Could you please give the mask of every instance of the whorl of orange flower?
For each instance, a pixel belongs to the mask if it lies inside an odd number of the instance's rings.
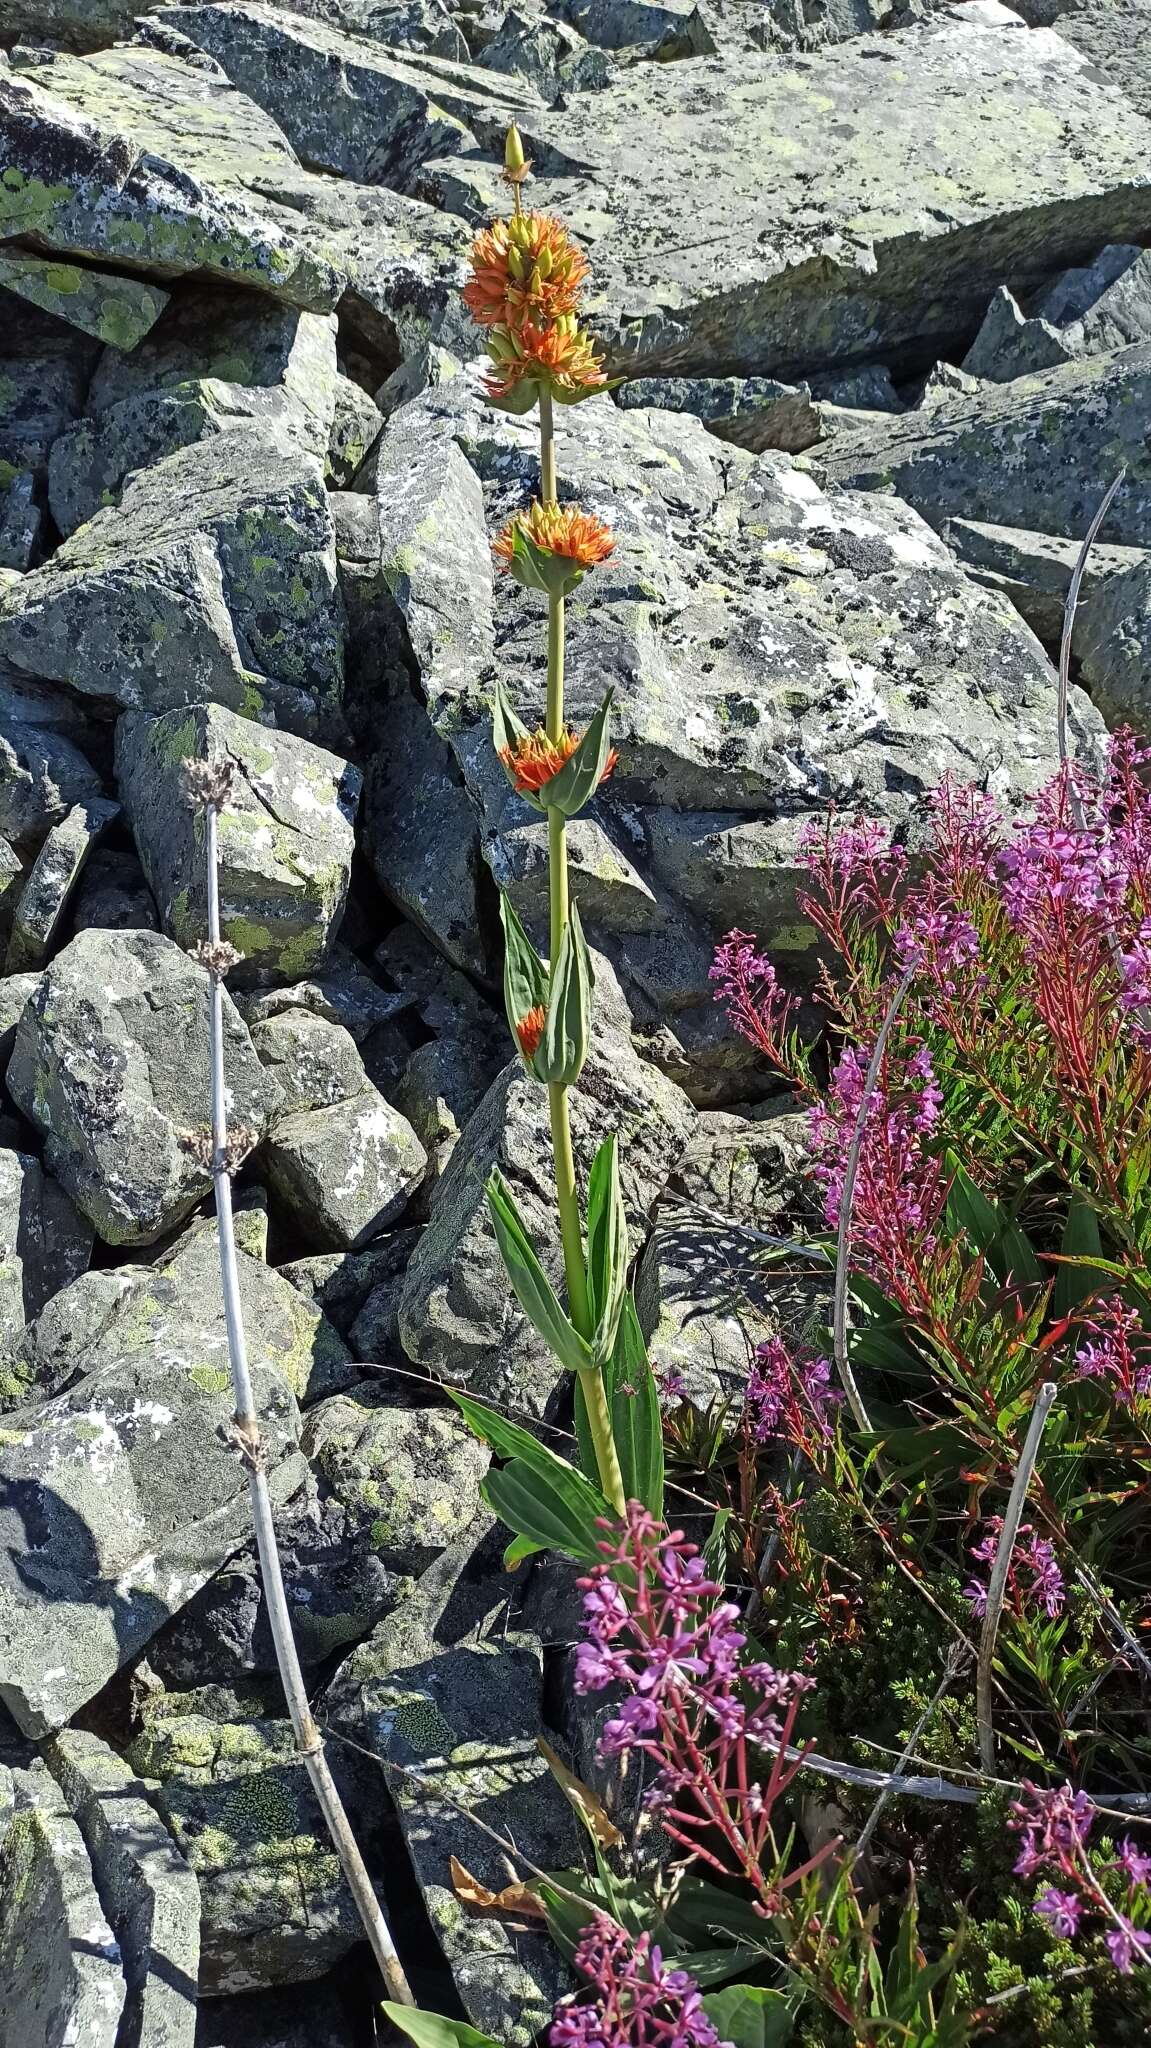
[[[583,570],[609,559],[615,544],[611,530],[597,518],[573,506],[546,505],[536,500],[527,512],[517,512],[502,528],[493,543],[493,551],[507,568],[513,563],[516,533],[521,530],[538,550],[571,562]]]
[[[542,728],[500,751],[499,758],[512,776],[516,790],[522,794],[538,795],[568,761],[578,745],[581,736],[570,726],[564,726],[558,741],[552,741]],[[600,779],[601,783],[611,775],[618,758],[616,750],[611,749]]]
[[[546,1025],[546,1012],[542,1005],[535,1005],[515,1024],[515,1035],[525,1058],[529,1060],[533,1058],[541,1042]]]
[[[463,292],[464,301],[480,326],[504,325],[515,328],[530,320],[539,327],[576,309],[588,272],[587,260],[556,217],[529,211],[498,221],[478,234],[471,250],[472,277]]]
[[[489,347],[496,365],[496,375],[486,381],[488,393],[494,399],[506,398],[523,381],[532,380],[560,393],[599,389],[607,384],[602,358],[596,355],[592,336],[575,321],[574,315],[564,315],[545,328],[526,319],[516,330],[502,325],[493,330]]]

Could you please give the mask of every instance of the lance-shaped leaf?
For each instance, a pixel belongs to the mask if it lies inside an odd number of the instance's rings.
[[[501,1175],[495,1170],[487,1183],[488,1203],[497,1242],[507,1275],[520,1307],[564,1369],[577,1372],[587,1369],[591,1361],[590,1349],[564,1313],[521,1220],[513,1198]]]
[[[588,1258],[588,1281],[595,1324],[592,1339],[592,1351],[597,1364],[602,1367],[612,1355],[626,1292],[629,1251],[627,1225],[620,1182],[617,1137],[613,1132],[598,1148],[589,1177],[587,1216]]]
[[[530,1071],[542,1079],[521,1038],[521,1027],[534,1011],[546,1010],[549,994],[547,969],[528,937],[509,897],[501,891],[500,914],[505,943],[504,964],[504,998],[509,1027]]]
[[[483,1498],[519,1536],[541,1548],[560,1550],[585,1565],[602,1563],[600,1516],[591,1512],[582,1476],[573,1471],[545,1479],[520,1459],[514,1459],[499,1470],[490,1472],[481,1489]],[[608,1511],[604,1502],[600,1513]]]
[[[606,770],[610,753],[609,716],[614,691],[610,689],[567,762],[540,790],[540,801],[544,808],[559,810],[569,819],[582,810],[596,790]]]
[[[532,1070],[541,1081],[571,1087],[577,1080],[587,1057],[593,971],[577,908],[573,905],[562,935],[548,999],[543,1036],[532,1063]]]
[[[493,714],[493,741],[497,754],[502,756],[505,751],[513,751],[518,743],[529,737],[528,729],[518,717],[506,698],[501,682],[497,676],[494,693]],[[513,779],[505,763],[505,772]]]
[[[624,378],[618,377],[590,386],[580,386],[568,391],[556,384],[552,388],[552,396],[557,405],[576,405],[589,398],[611,392],[625,382]]]
[[[538,401],[539,387],[534,379],[523,379],[503,396],[494,396],[489,389],[486,393],[486,401],[496,409],[521,417],[531,411]]]

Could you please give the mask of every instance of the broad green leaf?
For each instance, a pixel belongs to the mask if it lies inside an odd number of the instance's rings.
[[[608,1513],[608,1504],[597,1488],[572,1466],[570,1462],[549,1448],[528,1430],[491,1408],[458,1390],[447,1388],[449,1395],[474,1433],[489,1445],[500,1457],[516,1459],[535,1471],[546,1481],[574,1479],[586,1490],[588,1506],[600,1515]]]
[[[560,771],[548,781],[541,793],[541,800],[547,808],[559,809],[569,819],[582,810],[596,790],[605,770],[610,749],[609,717],[614,691],[609,689],[571,756]]]
[[[722,2042],[732,2042],[735,2048],[782,2048],[792,2037],[796,2007],[794,1998],[779,1990],[749,1985],[733,1985],[704,1997],[703,2005]],[[679,1967],[688,1967],[686,1960],[676,1959]]]
[[[601,1502],[598,1515],[587,1498],[591,1490],[583,1477],[569,1468],[566,1475],[553,1474],[546,1478],[519,1459],[514,1459],[500,1469],[489,1472],[482,1488],[483,1498],[517,1535],[539,1547],[556,1549],[584,1564],[601,1563],[599,1514],[607,1514],[607,1502]]]
[[[1102,1248],[1097,1215],[1094,1207],[1078,1193],[1071,1198],[1060,1249],[1062,1263],[1057,1266],[1051,1308],[1057,1318],[1068,1315],[1099,1287],[1097,1274],[1086,1261],[1101,1255]]]
[[[549,1347],[562,1368],[572,1371],[586,1370],[591,1362],[591,1351],[562,1310],[525,1229],[509,1189],[498,1172],[493,1172],[488,1183],[488,1204],[499,1249],[511,1285],[522,1310]]]
[[[999,1206],[991,1202],[975,1184],[955,1154],[948,1150],[943,1157],[952,1178],[946,1210],[948,1223],[955,1233],[966,1235],[980,1253],[984,1254],[993,1272],[1003,1282],[1011,1278],[1016,1286],[1042,1284],[1044,1275],[1029,1241],[1010,1216]]]
[[[587,1056],[592,986],[592,967],[577,908],[573,905],[561,938],[546,1005],[546,1020],[543,1037],[532,1065],[537,1077],[548,1083],[571,1087],[578,1079]]]
[[[539,1554],[543,1546],[539,1543],[525,1536],[516,1536],[505,1548],[502,1561],[505,1570],[512,1571],[529,1557]]]
[[[463,2021],[427,2012],[390,2001],[381,2001],[381,2008],[391,2022],[417,2044],[417,2048],[502,2048],[502,2045]]]

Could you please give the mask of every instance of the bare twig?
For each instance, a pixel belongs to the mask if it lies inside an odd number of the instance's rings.
[[[208,888],[208,944],[217,951],[210,967],[210,1042],[213,1148],[211,1165],[216,1205],[221,1278],[234,1400],[233,1432],[246,1467],[263,1590],[276,1657],[295,1741],[392,2001],[414,2006],[414,1998],[327,1762],[323,1742],[310,1708],[287,1605],[266,1470],[266,1462],[248,1361],[233,1228],[224,1054],[224,977],[231,949],[222,948],[219,917],[217,790],[204,788],[190,775],[189,795],[204,802]]]
[[[861,1431],[870,1432],[871,1424],[848,1358],[848,1281],[855,1188],[866,1122],[875,1092],[886,1044],[915,969],[914,959],[907,965],[891,997],[870,1058],[845,1167],[840,1206],[833,1304],[833,1339],[835,1364],[856,1423]]]
[[[977,1663],[977,1718],[981,1761],[985,1771],[994,1772],[995,1753],[992,1714],[992,1667],[1010,1565],[1028,1488],[1033,1473],[1045,1424],[1056,1394],[1055,1382],[1045,1382],[1039,1390],[1011,1489],[990,1580]]]
[[[924,1708],[896,1762],[895,1768],[878,1797],[855,1845],[854,1860],[859,1861],[866,1852],[885,1807],[893,1795],[900,1789],[907,1765],[915,1753],[918,1743],[945,1695],[968,1660],[967,1645],[953,1643],[949,1648],[943,1675],[934,1695]]]
[[[1068,761],[1067,722],[1072,640],[1081,586],[1090,553],[1110,508],[1126,476],[1126,469],[1122,468],[1112,482],[1100,503],[1082,544],[1071,579],[1064,608],[1059,667],[1057,726],[1059,759],[1064,767]]]

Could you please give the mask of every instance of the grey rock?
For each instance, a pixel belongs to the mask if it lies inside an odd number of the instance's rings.
[[[428,1224],[408,1268],[401,1300],[400,1323],[403,1346],[412,1361],[484,1398],[539,1415],[553,1406],[562,1386],[556,1364],[512,1298],[487,1213],[486,1182],[495,1167],[505,1176],[554,1286],[562,1285],[554,1224],[546,1093],[516,1059],[496,1080],[470,1120],[432,1197]],[[632,1051],[621,1000],[605,962],[598,972],[593,1048],[572,1101],[573,1136],[579,1171],[586,1174],[597,1145],[612,1130],[620,1132],[624,1196],[632,1231],[637,1232],[690,1132],[694,1113],[682,1092]]]
[[[35,1319],[53,1295],[85,1272],[92,1251],[93,1233],[56,1181],[29,1154],[4,1149],[0,1151],[0,1356],[6,1356],[27,1323]],[[0,1371],[0,1406],[9,1392],[5,1374]]]
[[[36,1736],[64,1725],[240,1545],[250,1525],[246,1478],[239,1460],[226,1454],[219,1435],[232,1413],[231,1391],[210,1391],[163,1352],[142,1349],[135,1357],[100,1366],[73,1389],[6,1429],[0,1453],[0,1697],[25,1733]],[[295,1446],[299,1416],[285,1380],[257,1363],[253,1377],[273,1497],[280,1500],[301,1484],[303,1468]]]
[[[98,1895],[81,1834],[41,1763],[31,1771],[15,1773],[17,1804],[0,1846],[0,2006],[7,2036],[22,2048],[58,2048],[58,2043],[83,2042],[85,2048],[117,2048],[126,1987],[118,1945]]]
[[[613,525],[617,551],[568,601],[568,715],[581,726],[612,684],[616,772],[570,831],[575,891],[593,942],[612,957],[645,1047],[701,1101],[745,1100],[759,1072],[716,1011],[707,979],[713,945],[733,924],[752,931],[810,973],[815,935],[799,913],[799,842],[807,820],[831,802],[912,830],[923,799],[943,775],[990,782],[1013,802],[1037,789],[1055,767],[1054,676],[1039,647],[1006,601],[971,585],[913,510],[888,496],[822,493],[806,465],[721,447],[695,419],[592,400],[564,413],[559,454],[564,488]],[[484,860],[541,938],[547,919],[546,839],[541,819],[510,791],[491,746],[490,693],[496,673],[529,727],[544,711],[542,603],[492,572],[488,535],[538,488],[534,426],[487,408],[473,369],[409,403],[389,421],[379,445],[378,479],[385,574],[433,725],[454,754],[479,817]],[[1081,694],[1073,707],[1080,744],[1089,745],[1100,724]],[[905,432],[912,417],[872,415],[869,435]]]
[[[44,514],[36,475],[29,471],[22,471],[13,475],[0,492],[0,569],[22,572],[36,565],[43,555]]]
[[[1107,578],[1082,606],[1076,643],[1083,674],[1098,707],[1109,727],[1128,724],[1144,735],[1151,733],[1151,560],[1145,558],[1121,574]]]
[[[334,317],[276,305],[261,295],[213,287],[192,293],[185,286],[148,338],[128,355],[107,348],[92,380],[85,417],[56,440],[49,461],[49,493],[53,519],[67,535],[102,508],[117,502],[126,476],[185,446],[250,423],[278,433],[310,455],[326,458],[334,417],[337,378]]]
[[[360,962],[337,946],[330,969],[308,980],[266,992],[238,992],[244,1015],[252,1025],[290,1011],[305,1009],[347,1029],[358,1045],[374,1030],[407,1006],[408,997],[387,991],[364,970]]]
[[[144,270],[154,269],[164,278],[199,272],[263,289],[294,304],[328,310],[340,296],[344,274],[323,255],[312,255],[303,239],[217,183],[212,167],[229,137],[251,166],[292,153],[282,134],[253,107],[246,108],[227,84],[197,71],[180,78],[180,60],[151,51],[130,59],[114,51],[88,57],[57,56],[31,73],[0,72],[0,149],[10,170],[3,213],[6,237],[33,240],[42,248],[113,263],[125,258]],[[200,111],[197,162],[167,152],[162,107],[168,85],[181,97],[194,97]],[[131,65],[153,82],[154,100],[119,88]]]
[[[310,1010],[287,1011],[256,1024],[252,1031],[253,1045],[273,1084],[277,1117],[343,1102],[361,1092],[367,1086],[367,1078],[357,1045],[349,1032]]]
[[[168,301],[168,295],[157,286],[138,279],[54,260],[21,250],[0,252],[0,287],[113,348],[127,350],[134,348],[158,319]]]
[[[91,853],[120,814],[120,805],[102,798],[94,798],[75,806],[60,823],[51,828],[26,879],[12,923],[5,963],[5,973],[33,972],[45,965],[53,950],[55,940],[75,888]]]
[[[308,1984],[212,1999],[202,2006],[197,2048],[347,2048],[367,2019],[368,2002],[357,1974],[338,1964],[328,1975]]]
[[[38,986],[41,978],[39,974],[24,974],[0,977],[0,1073],[5,1071],[15,1043],[16,1031],[25,1007]],[[0,866],[4,856],[0,848]]]
[[[795,387],[769,378],[700,378],[640,377],[621,387],[615,402],[625,408],[653,407],[692,414],[701,419],[717,437],[756,453],[774,447],[798,454],[830,435],[828,416],[818,403],[813,403],[808,386]]]
[[[48,1761],[82,1834],[119,1948],[127,1989],[119,2048],[194,2048],[200,1944],[200,1898],[196,1880],[128,1765],[94,1733],[68,1729],[55,1736],[47,1750]]]
[[[759,1123],[724,1114],[703,1116],[657,1206],[652,1231],[635,1277],[637,1305],[655,1372],[674,1399],[685,1398],[700,1412],[730,1404],[740,1408],[755,1346],[783,1330],[794,1343],[806,1335],[829,1300],[826,1269],[817,1254],[806,1265],[798,1245],[818,1237],[823,1227],[803,1174],[808,1154],[805,1115],[793,1111]],[[785,1277],[766,1259],[757,1232],[796,1242],[798,1248],[784,1261]]]
[[[982,520],[1082,538],[1109,480],[1126,464],[1129,475],[1101,531],[1102,540],[1146,548],[1151,544],[1151,476],[1147,475],[1141,423],[1151,390],[1151,341],[1106,356],[1088,358],[969,395],[941,396],[928,412],[880,420],[817,456],[821,477],[857,489],[891,488],[905,498],[937,528],[950,517]]]
[[[1048,318],[1026,318],[1013,295],[1006,287],[1001,287],[991,301],[979,331],[961,366],[968,374],[1001,383],[1071,361],[1078,352],[1071,342]]]
[[[74,901],[74,920],[77,929],[159,929],[159,923],[154,901],[135,854],[101,848],[88,860],[77,888]]]
[[[340,1103],[283,1117],[274,1124],[265,1143],[263,1156],[270,1187],[308,1241],[320,1246],[350,1248],[364,1243],[399,1219],[426,1171],[427,1155],[408,1122],[369,1082],[360,1093]]]
[[[31,853],[37,850],[51,828],[61,823],[74,807],[100,798],[103,780],[81,749],[65,733],[5,714],[0,732],[0,834]],[[8,711],[0,696],[0,710]]]
[[[695,0],[560,0],[552,11],[576,27],[588,41],[614,51],[647,44],[657,47],[663,57],[713,54],[716,46],[701,24]]]
[[[288,1610],[301,1661],[310,1670],[366,1635],[394,1607],[403,1587],[376,1544],[373,1517],[366,1509],[347,1505],[331,1488],[310,1478],[299,1494],[275,1513],[275,1525]],[[254,1543],[248,1543],[210,1580],[149,1645],[149,1663],[165,1685],[179,1689],[211,1683],[234,1687],[254,1681],[265,1685],[274,1704],[282,1700],[275,1649],[268,1621],[261,1572]]]
[[[360,1647],[338,1673],[326,1696],[326,1715],[336,1727],[382,1760],[421,1774],[416,1780],[391,1770],[388,1781],[426,1906],[470,2022],[516,2048],[527,2048],[571,1980],[557,1952],[543,1933],[461,1912],[450,1878],[449,1859],[454,1854],[481,1881],[497,1889],[508,1881],[500,1850],[440,1795],[448,1794],[516,1844],[526,1857],[545,1870],[568,1867],[579,1854],[574,1816],[535,1745],[541,1730],[539,1648],[518,1642],[459,1648],[404,1665],[389,1650],[387,1621],[379,1635]]]
[[[380,885],[405,916],[424,930],[451,963],[481,980],[493,980],[497,957],[490,888],[482,860],[478,819],[449,746],[433,729],[424,706],[405,692],[387,708],[382,745],[367,765],[362,846]]]
[[[497,32],[483,50],[484,68],[518,76],[532,86],[550,105],[564,90],[595,90],[613,79],[617,66],[566,23],[545,17],[538,18],[513,8],[507,11]]]
[[[11,43],[42,38],[69,50],[95,49],[128,33],[138,8],[138,0],[8,0],[3,23],[0,27],[0,44],[7,46]]]
[[[24,865],[7,840],[0,840],[0,933],[10,925],[13,913],[18,905],[24,873]]]
[[[335,389],[335,409],[327,452],[326,471],[329,483],[334,489],[342,490],[348,487],[363,463],[381,429],[383,417],[370,394],[350,378],[341,374],[337,378]]]
[[[361,1251],[318,1254],[285,1263],[278,1268],[279,1273],[313,1302],[345,1337],[352,1331],[361,1312],[376,1294],[386,1294],[393,1299],[418,1236],[417,1230],[406,1229],[393,1232]],[[360,1348],[357,1339],[352,1339],[356,1357],[371,1358],[373,1354]]]
[[[898,413],[906,409],[904,402],[896,392],[889,368],[882,364],[871,364],[810,379],[812,393],[817,398],[827,400],[840,407]]]
[[[311,729],[337,705],[342,681],[342,622],[338,600],[334,540],[320,462],[250,427],[215,436],[134,473],[118,506],[101,512],[64,542],[51,561],[0,596],[0,657],[18,670],[65,686],[104,703],[159,712],[178,706],[214,700],[253,717],[272,715],[296,729]]]
[[[508,1044],[433,1039],[413,1050],[393,1090],[395,1105],[409,1120],[429,1155],[430,1169],[428,1191],[443,1174],[460,1135],[505,1061]]]
[[[381,0],[357,0],[353,8],[341,0],[338,23],[354,33],[396,49],[408,49],[462,63],[468,62],[468,45],[450,9],[439,0]],[[311,0],[303,7],[293,0],[289,11],[306,13],[332,26],[337,25],[327,0]]]
[[[370,1523],[373,1545],[385,1563],[397,1573],[417,1576],[473,1525],[481,1509],[480,1486],[490,1464],[490,1454],[451,1408],[392,1408],[385,1388],[364,1387],[320,1404],[310,1412],[301,1444],[312,1465],[347,1509]]]
[[[460,373],[463,364],[451,352],[433,343],[429,343],[409,357],[389,376],[376,395],[376,403],[386,419],[423,391],[444,382]]]
[[[1017,11],[1030,21],[1038,9],[1042,23],[1053,23],[1061,37],[1074,46],[1092,66],[1128,99],[1144,116],[1151,117],[1151,89],[1145,61],[1147,39],[1151,32],[1151,0],[1023,0]]]
[[[1094,242],[1141,239],[1151,225],[1151,126],[1080,54],[1049,30],[1027,35],[1003,16],[989,22],[965,8],[892,35],[866,36],[815,51],[798,66],[789,58],[744,54],[628,71],[605,90],[548,113],[525,130],[537,161],[536,204],[562,212],[589,249],[607,332],[621,360],[640,374],[794,375],[950,335],[978,318],[1004,274],[1026,295]],[[755,231],[731,237],[731,220],[755,223]],[[627,189],[626,219],[612,199]],[[899,92],[884,90],[898,68]]]
[[[200,1989],[210,1995],[304,1981],[321,1974],[348,1952],[360,1932],[360,1923],[285,1721],[259,1720],[220,1724],[196,1712],[181,1712],[179,1694],[158,1701],[128,1754],[140,1775],[158,1782],[157,1803],[199,1884],[202,1902]]]
[[[1131,245],[1108,245],[1090,266],[1065,273],[1042,297],[1035,308],[1038,315],[1060,327],[1074,354],[1101,354],[1151,338],[1151,253]]]
[[[973,579],[1006,595],[1038,636],[1048,647],[1057,648],[1061,635],[1066,596],[1081,547],[1081,541],[975,520],[951,519],[943,527],[943,538]],[[1145,551],[1096,543],[1089,554],[1081,587],[1084,602],[1102,584],[1145,560]],[[1077,650],[1083,622],[1077,618],[1073,647]]]
[[[8,1071],[8,1090],[45,1140],[45,1162],[108,1243],[147,1244],[181,1221],[208,1189],[210,1177],[182,1144],[182,1134],[207,1124],[209,1107],[208,1040],[209,977],[169,940],[151,932],[91,932],[80,932],[48,968],[23,1014]],[[268,1088],[245,1028],[225,994],[225,1060],[236,1122],[262,1127]]]
[[[0,307],[5,315],[4,376],[0,389],[0,474],[6,479],[11,471],[38,470],[44,465],[53,441],[82,413],[89,381],[100,352],[96,339],[80,335],[48,314],[25,306],[0,289]]]
[[[352,179],[399,185],[427,158],[475,143],[491,151],[511,121],[528,121],[541,110],[537,94],[472,67],[409,50],[405,56],[279,9],[245,1],[244,5],[163,6],[156,10],[160,21],[186,34],[223,66],[229,78],[280,124],[305,163]]]
[[[224,1395],[230,1383],[226,1330],[220,1290],[218,1242],[214,1223],[205,1222],[150,1266],[96,1270],[56,1295],[24,1336],[12,1364],[31,1398],[43,1398],[71,1387],[87,1372],[126,1360],[170,1359],[206,1396]],[[302,1404],[341,1391],[358,1377],[345,1344],[320,1310],[241,1243],[236,1260],[248,1351],[266,1374],[279,1377]],[[243,1218],[237,1215],[237,1238],[241,1240]]]
[[[222,933],[244,956],[237,981],[294,978],[324,967],[345,903],[354,843],[353,824],[360,786],[359,772],[344,760],[302,738],[264,729],[220,705],[208,704],[153,720],[140,713],[123,718],[117,730],[117,774],[142,865],[167,931],[185,948],[199,941],[207,926],[207,880],[202,821],[183,794],[182,763],[187,758],[235,764],[233,789],[218,819]]]

